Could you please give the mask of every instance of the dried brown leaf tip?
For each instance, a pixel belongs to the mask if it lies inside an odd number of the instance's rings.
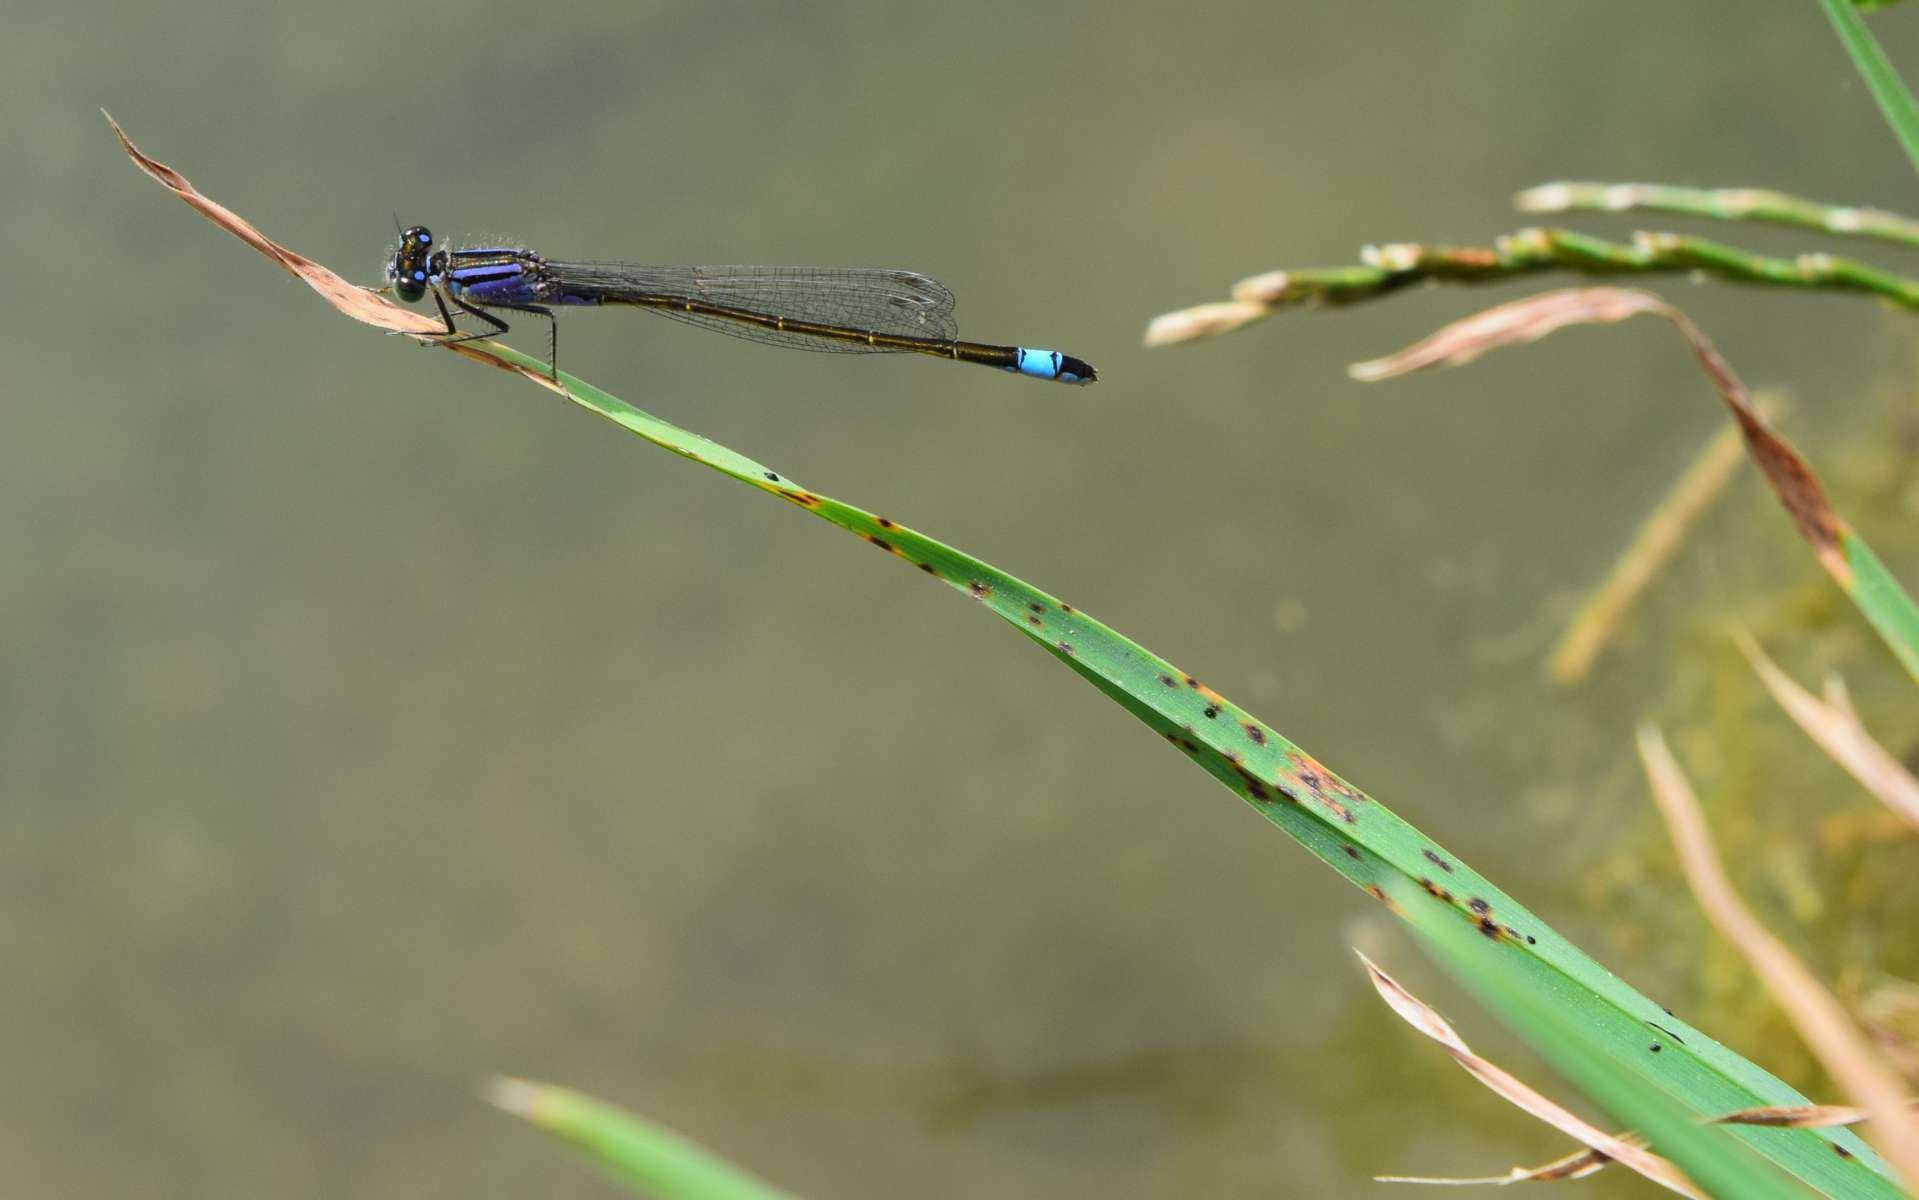
[[[1351,377],[1369,383],[1428,368],[1463,365],[1491,350],[1533,341],[1573,325],[1619,322],[1639,314],[1653,314],[1667,319],[1685,338],[1695,358],[1737,420],[1752,457],[1830,574],[1843,586],[1851,586],[1853,573],[1842,546],[1851,529],[1832,507],[1809,465],[1767,425],[1744,384],[1699,328],[1682,313],[1654,295],[1634,289],[1600,287],[1557,290],[1501,305],[1447,326],[1404,351],[1349,367]]]
[[[223,229],[231,233],[308,284],[344,315],[395,332],[428,334],[443,331],[443,324],[421,313],[396,306],[373,291],[356,285],[324,266],[270,239],[245,219],[199,192],[182,174],[143,153],[109,114],[105,114],[124,151],[138,168]]]
[[[112,117],[104,113],[127,155],[139,169],[224,230],[231,233],[310,286],[342,314],[364,323],[441,345],[468,358],[517,374],[550,390],[565,394],[565,389],[541,372],[531,371],[489,353],[484,342],[444,342],[436,336],[445,333],[445,325],[433,317],[391,303],[377,291],[356,285],[331,269],[272,240],[245,219],[201,193],[183,175],[141,151]]]
[[[1511,1173],[1488,1182],[1514,1182],[1527,1179],[1579,1177],[1598,1169],[1607,1160],[1616,1161],[1674,1193],[1691,1197],[1703,1196],[1673,1164],[1647,1150],[1630,1135],[1613,1135],[1588,1123],[1473,1051],[1444,1017],[1414,995],[1364,955],[1359,955],[1373,985],[1386,1004],[1414,1029],[1443,1046],[1461,1067],[1492,1091],[1529,1114],[1579,1141],[1589,1149],[1539,1168],[1514,1168]],[[1422,1182],[1466,1182],[1451,1180],[1418,1180]]]
[[[1617,322],[1638,314],[1664,310],[1664,302],[1647,293],[1630,289],[1587,288],[1558,290],[1504,304],[1450,324],[1411,347],[1388,357],[1352,365],[1348,373],[1359,381],[1372,382],[1428,368],[1465,365],[1490,350],[1534,341],[1572,325]]]

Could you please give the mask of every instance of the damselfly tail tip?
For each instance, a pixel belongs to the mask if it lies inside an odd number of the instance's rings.
[[[1008,372],[1016,372],[1034,378],[1078,385],[1090,384],[1098,379],[1097,373],[1090,363],[1058,351],[1023,347],[1014,347],[990,351],[996,354],[1005,354],[1007,349],[1011,350],[1010,360],[1000,359],[1000,363]]]

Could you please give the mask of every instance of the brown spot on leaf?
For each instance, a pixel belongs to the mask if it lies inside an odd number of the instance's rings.
[[[1249,738],[1257,745],[1266,745],[1267,737],[1265,730],[1258,723],[1248,722],[1243,727]]]
[[[1271,791],[1264,782],[1235,762],[1233,766],[1248,794],[1253,798],[1261,802],[1271,801]]]

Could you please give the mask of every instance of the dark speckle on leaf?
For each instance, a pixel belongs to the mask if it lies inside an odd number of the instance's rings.
[[[1342,848],[1348,856],[1356,861],[1362,858],[1361,854],[1355,846],[1347,845]]]
[[[1177,687],[1177,681],[1170,675],[1161,673],[1158,677],[1161,683],[1168,687]]]
[[[1209,719],[1213,719],[1217,717],[1219,712],[1218,706],[1213,705],[1208,705],[1203,711],[1205,717]]]
[[[1248,722],[1244,727],[1249,738],[1257,745],[1266,745],[1267,738],[1263,728],[1256,723]]]
[[[930,563],[922,562],[917,564],[922,571],[937,576],[938,572],[936,568]]]
[[[883,529],[891,530],[896,527],[895,522],[887,518],[881,516],[875,518],[878,525]]]
[[[1454,869],[1452,864],[1442,856],[1429,848],[1423,851],[1423,856],[1429,861],[1443,870],[1451,873]]]
[[[769,481],[774,482],[780,482],[780,478],[775,472],[767,471],[763,473],[765,478]]]
[[[1477,914],[1484,916],[1490,913],[1491,907],[1487,901],[1478,897],[1472,897],[1468,902],[1468,906]]]
[[[1063,640],[1057,643],[1058,649],[1063,653],[1071,657],[1075,652],[1074,648],[1067,642]]]

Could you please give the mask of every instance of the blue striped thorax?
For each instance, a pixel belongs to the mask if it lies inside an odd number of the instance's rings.
[[[533,304],[549,298],[543,285],[543,264],[535,254],[506,248],[481,248],[461,251],[451,255],[436,255],[429,275],[436,283],[442,279],[455,295],[475,304],[509,306]]]

